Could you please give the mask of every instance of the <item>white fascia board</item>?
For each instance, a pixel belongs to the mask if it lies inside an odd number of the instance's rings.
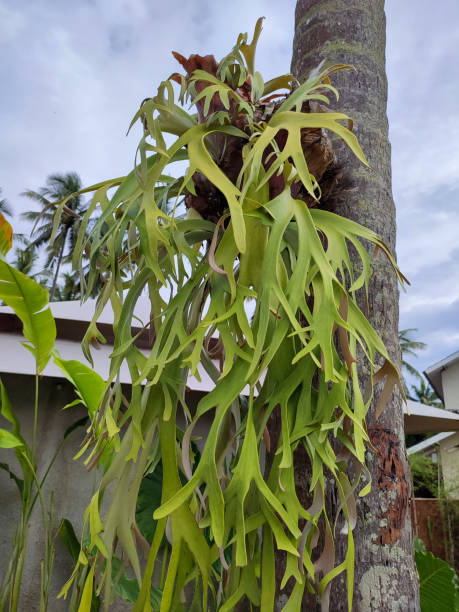
[[[428,367],[425,371],[425,373],[432,374],[443,369],[444,368],[449,366],[458,361],[459,361],[459,351],[457,351],[450,355],[433,365]]]
[[[16,334],[0,333],[1,346],[0,357],[0,373],[9,373],[31,375],[35,375],[35,361],[33,355],[21,344],[23,340],[22,336]],[[84,356],[79,342],[57,338],[55,347],[63,360],[78,360],[94,370],[105,380],[109,377],[110,357],[114,347],[110,345],[102,345],[97,349],[92,349],[91,353],[94,361],[94,367],[89,364]],[[204,369],[199,364],[198,371],[201,381],[193,376],[189,377],[186,384],[191,390],[207,392],[214,388],[214,384]],[[41,375],[49,377],[65,378],[61,370],[51,359]],[[126,362],[123,362],[120,369],[120,381],[124,384],[131,384],[131,378]],[[148,357],[148,352],[141,350],[144,355]]]
[[[71,320],[89,322],[91,321],[95,312],[96,304],[96,299],[90,299],[83,303],[77,300],[56,302],[51,302],[49,305],[54,318],[58,320]],[[148,321],[150,316],[150,300],[145,296],[140,296],[137,302],[134,311],[134,315],[140,319],[145,325]],[[97,322],[103,324],[113,324],[113,311],[109,302],[107,303],[102,312]],[[14,312],[9,306],[1,306],[0,313],[14,314]],[[142,326],[134,318],[132,322],[133,326],[138,327]]]
[[[419,402],[408,400],[404,408],[404,413],[410,416],[418,416],[434,418],[441,420],[455,420],[459,422],[459,414],[451,411],[426,405]]]
[[[433,365],[424,370],[424,374],[435,391],[442,401],[445,400],[444,396],[442,372],[455,363],[459,361],[459,351],[457,351]]]

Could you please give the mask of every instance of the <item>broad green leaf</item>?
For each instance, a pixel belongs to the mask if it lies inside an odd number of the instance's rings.
[[[138,599],[140,590],[137,581],[128,577],[124,572],[119,576],[121,565],[120,559],[115,558],[113,559],[112,574],[112,578],[115,583],[115,590],[118,596],[130,603],[135,603]],[[161,602],[162,590],[151,586],[150,597],[151,612],[158,612],[160,608]]]
[[[0,448],[11,448],[20,447],[24,445],[24,441],[20,437],[9,431],[4,429],[0,429]]]
[[[56,329],[55,322],[48,304],[48,292],[35,282],[3,261],[0,261],[0,297],[7,305],[11,307],[23,324],[23,334],[28,342],[23,345],[30,350],[36,359],[37,372],[41,373],[49,361],[56,337]]]
[[[420,584],[421,612],[427,612],[434,610],[440,612],[449,612],[454,610],[457,587],[454,581],[455,571],[443,560],[435,556],[430,552],[416,552],[415,555],[416,566],[418,571]]]
[[[75,565],[78,561],[80,550],[80,543],[77,538],[72,524],[68,519],[62,519],[58,529],[57,534],[59,538],[62,542],[70,555]]]
[[[55,357],[54,361],[63,372],[68,380],[74,385],[75,389],[80,397],[83,404],[88,408],[88,412],[91,419],[93,418],[100,407],[105,392],[106,384],[97,372],[80,362],[73,360],[65,360]]]
[[[1,407],[0,412],[2,416],[10,422],[13,426],[13,432],[15,435],[20,437],[20,424],[15,414],[10,401],[4,385],[2,380],[0,378],[0,393]]]

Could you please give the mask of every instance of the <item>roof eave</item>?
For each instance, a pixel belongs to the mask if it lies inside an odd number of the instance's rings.
[[[449,367],[459,361],[459,351],[457,351],[429,367],[423,372],[426,377],[438,396],[444,401],[444,397],[442,379],[442,372]]]

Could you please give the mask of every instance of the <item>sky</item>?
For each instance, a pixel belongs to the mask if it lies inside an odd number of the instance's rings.
[[[178,68],[169,51],[173,50],[186,55],[212,53],[219,59],[232,47],[239,32],[251,32],[258,16],[266,16],[257,52],[257,67],[266,79],[289,71],[292,50],[295,0],[234,0],[227,2],[200,0],[82,0],[71,2],[51,0],[0,0],[0,188],[15,212],[14,231],[26,231],[18,215],[34,205],[20,194],[27,189],[39,190],[50,173],[77,171],[85,185],[128,173],[133,167],[135,148],[140,135],[136,129],[126,138],[126,130],[141,100],[155,93],[158,84]],[[397,254],[400,267],[412,284],[400,299],[400,329],[418,328],[413,337],[429,345],[412,363],[420,371],[459,349],[459,6],[456,0],[441,0],[434,9],[430,0],[386,0],[387,32],[388,113],[392,148],[393,189],[397,212]]]

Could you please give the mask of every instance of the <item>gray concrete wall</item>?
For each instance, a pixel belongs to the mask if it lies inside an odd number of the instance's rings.
[[[72,523],[79,538],[81,532],[84,512],[94,490],[97,475],[95,471],[88,473],[82,461],[72,460],[86,431],[80,427],[68,439],[49,476],[45,490],[45,501],[49,502],[51,491],[55,491],[54,528],[57,528],[62,518],[68,518]],[[63,438],[63,434],[69,426],[85,414],[85,409],[79,406],[63,411],[64,406],[76,398],[70,383],[61,379],[43,378],[40,383],[39,426],[37,440],[39,472],[47,465]],[[39,610],[40,600],[40,565],[45,551],[40,508],[37,503],[31,522],[27,554],[24,570],[20,606],[21,611],[34,612]],[[17,487],[5,471],[0,470],[0,584],[3,578],[11,550],[14,530],[20,514],[20,501]],[[32,437],[34,396],[34,378],[30,376],[9,374],[0,374],[16,414],[21,424],[23,436],[30,442]],[[49,612],[60,612],[68,609],[68,602],[56,599],[57,594],[72,572],[73,564],[68,554],[60,542],[56,540],[56,546],[52,584],[48,608]],[[19,476],[20,472],[12,450],[0,449],[0,462],[8,463]],[[131,608],[121,603],[109,607],[113,612]],[[10,428],[8,423],[0,416],[0,427]]]

